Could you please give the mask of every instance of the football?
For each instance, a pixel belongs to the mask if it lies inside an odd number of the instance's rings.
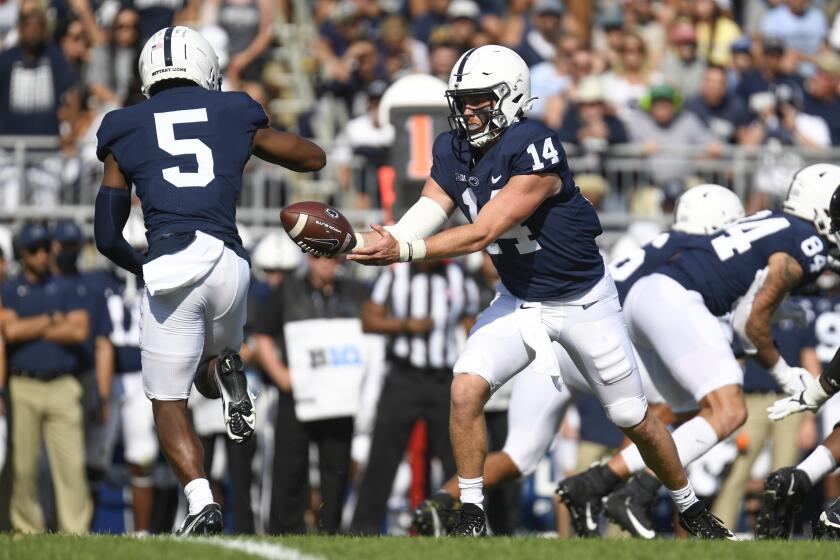
[[[347,219],[337,210],[320,202],[307,201],[289,205],[281,211],[281,221],[285,230],[292,240],[304,251],[318,256],[332,257],[350,250],[355,246],[356,242],[354,231]]]

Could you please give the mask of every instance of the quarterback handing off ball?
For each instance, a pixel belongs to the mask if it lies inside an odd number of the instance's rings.
[[[334,257],[339,254],[352,250],[356,243],[354,231],[347,219],[335,209],[322,203],[313,201],[295,203],[281,210],[281,221],[285,230],[292,240],[304,251],[322,257]]]

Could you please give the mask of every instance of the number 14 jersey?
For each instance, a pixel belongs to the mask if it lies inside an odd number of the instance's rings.
[[[468,142],[460,139],[451,131],[439,135],[434,143],[431,176],[448,194],[472,223],[480,211],[515,175],[552,174],[560,177],[564,186],[559,194],[546,200],[521,224],[509,230],[487,248],[504,285],[514,296],[529,301],[540,301],[566,298],[588,291],[604,274],[604,264],[595,241],[602,229],[594,208],[581,194],[575,183],[564,152],[555,132],[538,122],[523,119],[509,127],[478,161],[473,161],[473,152]]]
[[[103,162],[109,153],[113,155],[127,180],[133,184],[141,201],[150,248],[150,258],[182,248],[162,239],[183,238],[188,244],[191,234],[198,230],[220,239],[246,259],[235,224],[236,204],[241,188],[243,169],[251,154],[253,138],[257,130],[269,125],[263,108],[243,92],[213,92],[195,85],[167,89],[138,104],[107,113],[97,133],[97,156]]]
[[[767,267],[770,255],[780,252],[787,253],[799,263],[804,272],[800,287],[814,281],[827,266],[828,247],[811,222],[785,213],[760,211],[735,222],[687,249],[678,258],[656,271],[674,278],[687,289],[699,292],[710,311],[717,316],[728,313],[737,299],[746,294],[759,271]]]

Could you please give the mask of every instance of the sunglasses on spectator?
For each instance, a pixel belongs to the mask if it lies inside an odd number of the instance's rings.
[[[118,23],[113,27],[117,30],[127,29],[136,30],[137,28],[137,24],[135,23]]]
[[[25,249],[27,253],[35,254],[41,251],[48,252],[50,248],[50,240],[41,240],[28,245]]]
[[[43,13],[36,11],[29,11],[27,12],[21,12],[19,15],[19,20],[21,23],[25,23],[34,21],[38,22],[42,22],[46,19]]]

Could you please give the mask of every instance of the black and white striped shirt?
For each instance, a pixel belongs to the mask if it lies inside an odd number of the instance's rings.
[[[421,335],[402,334],[392,337],[389,352],[392,358],[409,362],[416,368],[452,368],[458,356],[458,342],[457,329],[461,328],[461,319],[478,313],[478,290],[473,280],[465,276],[464,272],[458,264],[446,264],[429,271],[423,271],[416,265],[400,263],[385,270],[375,283],[371,298],[373,303],[387,307],[390,316],[402,319],[411,318],[418,319],[431,318],[435,324],[431,332]]]

